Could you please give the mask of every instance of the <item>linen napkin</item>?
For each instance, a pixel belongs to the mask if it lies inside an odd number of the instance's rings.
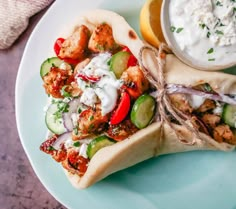
[[[0,0],[0,49],[5,49],[11,46],[14,42],[19,36],[26,28],[28,26],[29,18],[50,4],[54,0]]]

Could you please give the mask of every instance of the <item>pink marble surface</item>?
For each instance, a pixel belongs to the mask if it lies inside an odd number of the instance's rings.
[[[18,68],[23,52],[25,46],[29,36],[37,23],[45,12],[45,10],[31,18],[29,26],[26,31],[22,34],[12,47],[6,50],[0,51],[0,116],[0,135],[1,139],[0,152],[0,209],[64,209],[64,207],[53,198],[45,189],[36,176],[27,158],[21,145],[16,126],[14,98],[15,84]]]

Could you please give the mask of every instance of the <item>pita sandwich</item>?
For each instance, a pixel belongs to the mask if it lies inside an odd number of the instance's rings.
[[[80,153],[83,158],[73,156],[72,160],[77,160],[76,164],[76,168],[72,166],[68,156],[68,136],[71,137],[71,132],[60,134],[51,133],[47,140],[41,145],[40,149],[53,157],[57,161],[62,163],[66,174],[71,184],[77,188],[82,189],[89,187],[109,175],[115,172],[129,167],[153,157],[165,154],[198,150],[213,150],[232,151],[236,146],[234,120],[231,113],[235,114],[234,110],[236,103],[234,95],[236,91],[236,76],[215,72],[206,72],[198,71],[184,64],[173,55],[167,55],[164,74],[165,86],[169,103],[174,107],[174,112],[180,114],[178,115],[190,125],[184,125],[169,112],[162,110],[168,120],[168,123],[160,118],[158,101],[156,105],[155,115],[148,125],[143,128],[138,128],[125,138],[107,146],[101,146],[93,155],[90,159],[83,161],[85,153],[81,151],[81,142],[77,147],[73,149],[73,153],[77,148],[77,153]],[[158,60],[152,50],[145,50],[140,54],[143,47],[148,47],[138,36],[125,20],[124,18],[114,12],[103,10],[93,10],[83,14],[77,24],[77,26],[86,26],[91,34],[99,24],[108,24],[112,30],[112,35],[117,45],[128,47],[133,56],[138,59],[141,56],[142,63],[150,74],[154,82],[159,80],[158,67]],[[154,88],[150,83],[148,94],[150,93],[154,99],[158,99],[159,90]],[[85,137],[78,140],[74,140],[73,143],[80,141],[86,144],[83,149],[87,148],[91,142]],[[80,162],[87,166],[82,174],[76,171]],[[189,127],[196,131],[198,135],[194,136]],[[85,68],[86,62],[78,71]],[[82,99],[80,93],[77,99]]]

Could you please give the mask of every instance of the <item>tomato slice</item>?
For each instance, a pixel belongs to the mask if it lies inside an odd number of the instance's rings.
[[[63,60],[68,63],[74,65],[78,63],[80,61],[76,59],[66,58],[61,58],[59,55],[62,45],[65,40],[65,39],[60,37],[60,38],[57,39],[54,44],[54,52],[56,53],[57,57],[61,59],[62,60]]]
[[[127,68],[132,66],[136,66],[138,62],[136,58],[132,53],[128,47],[126,46],[125,45],[122,49],[122,51],[129,52],[131,54],[128,61],[127,66]]]
[[[130,108],[130,97],[128,93],[127,92],[123,92],[121,97],[120,102],[117,108],[114,112],[112,116],[110,121],[111,125],[115,125],[120,123],[123,119],[124,120],[128,113]]]
[[[97,82],[101,79],[99,78],[101,77],[89,76],[83,74],[79,74],[78,77],[85,81]]]
[[[127,66],[127,67],[136,66],[138,62],[135,56],[131,54],[128,61]]]
[[[58,38],[54,44],[54,51],[58,57],[58,55],[59,55],[62,44],[65,40],[64,38]]]

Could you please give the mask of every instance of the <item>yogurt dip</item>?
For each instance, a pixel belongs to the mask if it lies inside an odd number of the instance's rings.
[[[217,65],[226,65],[236,60],[236,0],[171,0],[169,8],[169,17],[171,26],[170,29],[180,49],[196,60],[203,62],[210,65],[212,64]]]

